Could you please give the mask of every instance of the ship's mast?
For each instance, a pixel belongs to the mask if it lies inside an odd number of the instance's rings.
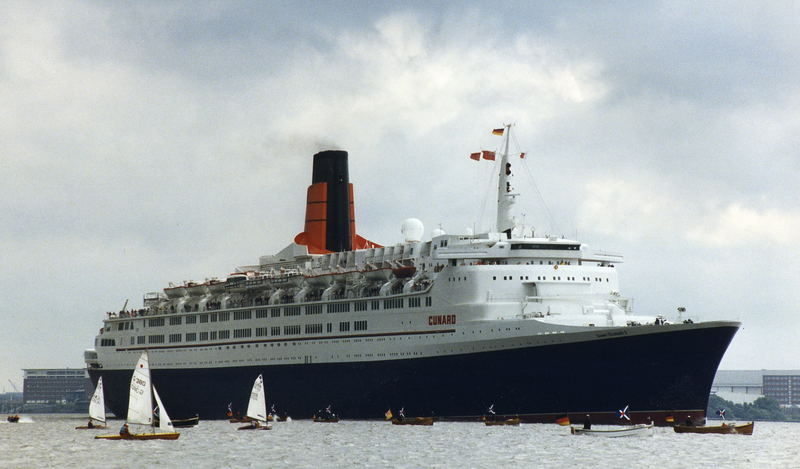
[[[504,127],[504,137],[503,147],[499,169],[498,188],[497,211],[497,232],[503,232],[510,240],[512,230],[515,226],[515,221],[511,214],[511,209],[518,194],[513,192],[514,189],[511,183],[511,175],[512,177],[511,165],[508,160],[508,155],[510,135],[512,124],[506,124]]]

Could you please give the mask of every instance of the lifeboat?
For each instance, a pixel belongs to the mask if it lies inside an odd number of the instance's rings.
[[[412,266],[402,266],[391,269],[393,274],[397,278],[411,278],[416,271],[416,267]]]
[[[171,286],[173,287],[164,288],[164,292],[168,298],[172,299],[184,297],[187,293],[187,290],[185,286]]]
[[[214,293],[220,293],[224,291],[226,282],[222,281],[218,279],[210,279],[207,284],[209,292]]]
[[[198,284],[194,282],[188,282],[186,285],[186,290],[190,296],[202,296],[206,294],[208,290],[206,284]]]

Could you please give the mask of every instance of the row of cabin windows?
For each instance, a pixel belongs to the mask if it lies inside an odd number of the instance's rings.
[[[247,320],[252,319],[252,310],[245,310],[241,311],[234,311],[233,314],[233,319],[236,320]]]
[[[389,299],[383,300],[383,305],[384,309],[386,309],[403,308],[404,302],[404,298],[396,298],[392,299]]]
[[[350,303],[334,303],[326,305],[326,313],[333,313],[350,312]]]
[[[260,319],[271,317],[280,317],[282,308],[284,316],[297,316],[301,314],[301,308],[305,308],[305,315],[321,314],[323,305],[317,305],[277,307],[238,311],[233,311],[233,320],[247,320],[252,319],[255,312],[255,318]],[[231,317],[231,312],[220,312],[185,316],[185,323],[190,324],[229,321]],[[381,306],[380,300],[352,302],[355,311],[380,310]],[[333,303],[325,305],[327,313],[351,312],[350,303]],[[383,309],[395,309],[404,307],[404,298],[383,299]],[[166,325],[166,318],[147,318],[145,327],[161,327]],[[181,325],[184,321],[184,316],[169,317],[169,325]],[[117,324],[117,330],[127,330],[133,327],[132,322],[127,321]],[[409,298],[409,307],[421,307],[421,298]],[[432,306],[432,297],[425,297],[425,306]]]
[[[243,311],[235,311],[232,319],[237,320],[251,319],[254,311],[256,318],[277,317],[281,317],[281,308],[284,316],[294,316],[301,315],[304,311],[305,315],[321,314],[323,305],[317,303],[316,305],[261,308]],[[195,316],[187,316],[187,318],[199,317],[201,323],[211,322],[225,321],[230,320],[230,312],[223,312],[219,313],[212,313],[202,314]],[[365,301],[353,302],[355,311],[366,311],[369,304],[371,310],[376,310],[380,309],[380,300]],[[350,303],[332,303],[326,305],[326,312],[350,312]],[[164,318],[153,318],[148,320],[148,327],[156,327],[164,325]],[[181,324],[182,316],[170,318],[170,325],[177,325]],[[466,277],[450,278],[454,281],[466,280]],[[426,297],[426,303],[430,303],[429,297]],[[384,305],[388,300],[384,300]],[[395,300],[404,300],[401,298]]]
[[[255,329],[255,337],[277,336],[284,335],[299,335],[301,331],[301,325],[288,325],[286,326],[259,327]],[[227,339],[231,338],[231,331],[226,330],[206,331],[199,333],[199,341]],[[183,335],[179,333],[170,334],[166,336],[168,343],[192,342],[198,341],[198,333],[193,332]],[[148,336],[139,336],[135,339],[137,344],[161,344],[165,343],[165,335],[150,335]],[[323,334],[323,323],[304,324],[304,334]],[[232,336],[237,339],[253,337],[253,328],[234,329]],[[368,328],[366,320],[353,321],[353,331],[366,331]],[[339,332],[349,332],[351,328],[349,322],[339,322]],[[101,339],[101,346],[115,346],[115,339]],[[326,329],[328,333],[332,333],[332,323],[328,323]],[[133,343],[133,337],[130,342]]]
[[[502,280],[514,280],[514,276],[503,276]],[[577,277],[571,277],[567,276],[565,280],[571,281],[575,281]],[[547,280],[547,276],[537,276],[537,280]],[[530,278],[527,276],[519,276],[519,280],[527,280]],[[561,280],[561,276],[552,276],[551,279],[554,280]],[[601,282],[605,279],[599,278],[594,278],[594,281]],[[590,277],[583,277],[582,280],[585,281],[590,281]],[[493,280],[497,280],[497,276],[493,276]],[[609,282],[608,277],[604,281]]]

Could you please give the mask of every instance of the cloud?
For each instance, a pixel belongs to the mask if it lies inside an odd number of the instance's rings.
[[[734,203],[721,209],[710,213],[684,234],[686,239],[701,244],[718,247],[727,247],[752,244],[774,244],[783,245],[787,247],[794,244],[800,237],[800,210],[782,210],[773,208],[761,210],[745,207],[738,203]]]
[[[741,201],[732,201],[724,203],[696,203],[689,197],[677,191],[678,186],[669,184],[662,178],[640,173],[634,176],[615,178],[609,176],[600,180],[591,180],[583,186],[583,202],[579,210],[579,221],[581,230],[607,235],[615,235],[627,240],[656,239],[661,241],[684,240],[702,246],[725,248],[735,246],[791,245],[800,235],[800,210],[773,207],[761,208],[750,207]]]

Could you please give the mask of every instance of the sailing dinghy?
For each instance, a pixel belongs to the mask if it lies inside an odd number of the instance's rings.
[[[267,421],[267,415],[265,393],[262,375],[259,375],[256,379],[252,388],[246,415],[250,420],[250,424],[245,426],[239,427],[238,430],[270,430],[271,426]]]
[[[140,357],[135,367],[131,381],[127,417],[126,421],[118,435],[99,435],[94,438],[98,439],[121,440],[151,440],[155,439],[174,440],[181,435],[174,431],[173,425],[157,392],[151,381],[148,355],[145,350]],[[151,427],[151,433],[130,433],[129,424],[146,425]],[[153,399],[159,408],[159,432],[155,431],[153,415]]]
[[[89,406],[89,420],[88,425],[74,427],[77,429],[107,429],[106,420],[104,398],[102,378],[100,376],[95,390],[92,396]]]

